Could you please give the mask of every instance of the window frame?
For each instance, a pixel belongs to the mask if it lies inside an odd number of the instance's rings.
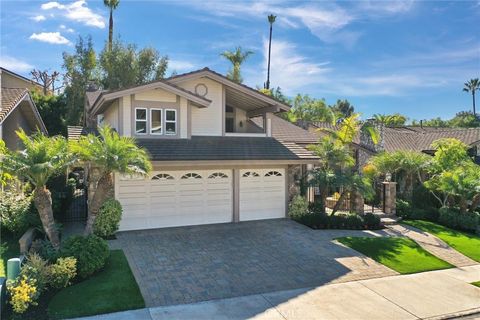
[[[148,108],[144,107],[135,107],[135,112],[134,125],[135,125],[134,129],[135,135],[147,135],[149,131],[148,124],[148,112],[149,114]],[[137,122],[145,122],[145,131],[146,132],[142,133],[137,132],[137,128],[136,126]],[[143,119],[137,119],[137,110],[145,110],[145,120]]]
[[[177,124],[178,120],[177,113],[177,109],[167,108],[165,108],[164,111],[164,124],[165,126],[164,135],[169,136],[174,136],[178,134],[178,126]],[[173,133],[169,133],[167,130],[167,123],[174,123],[175,125],[175,132]],[[175,115],[175,120],[173,121],[171,120],[167,120],[167,112],[169,111],[173,111]]]
[[[149,133],[151,135],[163,135],[164,133],[164,109],[162,108],[152,107],[154,108],[149,108],[150,112]],[[160,124],[161,128],[160,132],[152,132],[152,121],[153,117],[152,115],[153,111],[160,111]]]

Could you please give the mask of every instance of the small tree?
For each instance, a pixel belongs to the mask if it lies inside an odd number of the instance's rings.
[[[113,187],[113,173],[146,175],[151,169],[151,164],[148,156],[145,150],[138,147],[132,137],[122,137],[108,126],[99,128],[99,136],[91,134],[80,138],[77,142],[71,142],[71,151],[78,156],[80,160],[91,165],[89,166],[99,168],[99,179],[94,189],[93,198],[89,201],[88,212],[88,216],[85,233],[87,235],[92,233],[95,220],[101,207],[110,195]]]
[[[238,83],[242,83],[243,79],[241,75],[241,66],[249,56],[253,54],[253,51],[248,50],[243,52],[240,46],[233,51],[225,51],[222,53],[220,55],[228,60],[232,63],[232,67],[228,73],[226,77],[233,81]]]
[[[34,204],[40,216],[44,230],[55,249],[58,249],[60,242],[57,228],[56,228],[53,215],[51,194],[46,185],[49,179],[55,175],[64,171],[72,162],[72,158],[68,152],[66,139],[59,136],[49,138],[40,133],[30,137],[21,129],[17,134],[26,149],[19,151],[7,151],[3,156],[4,167],[11,174],[16,176],[20,179],[25,179],[31,183],[34,188],[33,192]]]

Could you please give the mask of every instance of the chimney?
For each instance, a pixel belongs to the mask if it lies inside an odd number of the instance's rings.
[[[87,83],[87,86],[86,91],[89,92],[94,92],[99,90],[98,84],[93,80],[89,80]]]
[[[423,120],[420,120],[420,128],[423,129]]]

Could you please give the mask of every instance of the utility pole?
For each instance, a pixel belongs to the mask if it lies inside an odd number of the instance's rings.
[[[269,44],[268,55],[268,61],[267,76],[267,80],[265,85],[265,89],[269,89],[270,87],[270,68],[271,52],[272,32],[272,28],[274,21],[275,23],[276,16],[272,14],[268,16],[268,20],[270,25]]]

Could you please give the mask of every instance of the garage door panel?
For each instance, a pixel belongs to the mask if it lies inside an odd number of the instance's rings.
[[[280,218],[285,217],[285,170],[280,168],[274,168],[270,169],[249,169],[241,170],[240,175],[240,221]],[[253,175],[258,174],[258,177]]]

